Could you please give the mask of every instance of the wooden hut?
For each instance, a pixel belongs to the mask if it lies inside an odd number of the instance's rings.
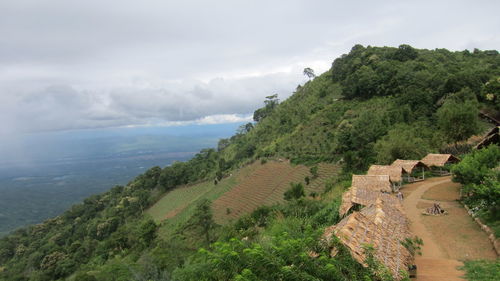
[[[392,195],[388,194],[362,187],[352,187],[342,195],[342,201],[340,206],[339,211],[340,216],[344,216],[353,206],[358,205],[369,206],[375,204],[377,200],[381,200],[390,206],[397,208],[402,209],[401,203],[399,199]]]
[[[433,172],[439,175],[449,175],[450,173],[446,171],[443,171],[442,168],[443,167],[448,164],[457,163],[461,160],[451,154],[428,154],[428,155],[424,157],[421,161],[422,162],[429,167],[436,167]]]
[[[352,187],[357,187],[366,188],[374,191],[385,192],[391,192],[392,188],[390,179],[389,175],[352,175]]]
[[[378,202],[370,207],[364,208],[359,212],[355,212],[345,218],[336,225],[326,228],[323,237],[328,244],[331,240],[333,235],[337,236],[342,244],[350,251],[353,258],[364,266],[367,266],[366,261],[367,255],[364,246],[369,245],[374,248],[374,257],[389,269],[396,280],[401,280],[403,277],[400,272],[407,270],[415,263],[412,254],[400,243],[407,238],[412,238],[412,234],[409,229],[409,224],[407,219],[403,212],[397,208],[392,208],[379,199]],[[336,249],[332,249],[331,255],[336,255]]]
[[[397,166],[387,165],[371,165],[367,173],[369,175],[377,175],[379,176],[384,175],[388,175],[391,183],[392,185],[392,189],[395,191],[401,187],[403,178],[403,175],[407,174],[406,170],[401,167]]]
[[[407,182],[414,182],[418,181],[425,180],[425,171],[430,169],[428,166],[421,161],[417,160],[405,160],[397,159],[390,165],[393,166],[400,167],[404,169],[406,172],[407,177],[406,178]],[[419,171],[423,172],[421,176],[413,177],[412,174]]]
[[[493,144],[500,145],[500,132],[499,134],[500,127],[498,126],[497,126],[491,129],[482,140],[482,141],[477,144],[475,148],[477,149],[481,149],[490,145],[491,144]]]

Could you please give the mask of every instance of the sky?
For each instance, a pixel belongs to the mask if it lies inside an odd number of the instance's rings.
[[[282,100],[290,96],[298,85],[308,81],[301,71],[309,66],[319,73],[327,71],[335,58],[349,51],[353,45],[394,46],[409,44],[418,48],[446,48],[451,50],[500,49],[500,1],[437,1],[349,1],[249,0],[194,1],[146,0],[140,1],[118,0],[95,1],[41,0],[1,0],[0,5],[0,136],[4,144],[19,134],[53,131],[121,127],[192,124],[209,124],[250,121],[252,112],[261,106],[265,96],[277,93]]]

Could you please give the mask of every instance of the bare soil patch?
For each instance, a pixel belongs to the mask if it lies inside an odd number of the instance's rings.
[[[467,213],[465,209],[457,202],[449,203],[444,209],[449,213],[444,216],[422,216],[421,220],[434,239],[442,248],[446,253],[449,258],[460,260],[483,259],[494,259],[497,257],[495,252],[493,251],[491,242],[488,240],[487,236],[478,226]]]
[[[449,182],[445,182],[447,183],[438,184],[432,187],[423,194],[422,198],[424,199],[442,201],[455,201],[460,199],[460,195],[459,191],[460,189],[460,185],[459,183]]]
[[[431,203],[419,201],[416,206],[419,209],[425,209],[429,208],[433,206],[433,204]]]

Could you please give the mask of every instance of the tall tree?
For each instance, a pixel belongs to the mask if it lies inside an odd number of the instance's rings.
[[[188,223],[187,228],[192,229],[199,233],[205,237],[205,241],[207,245],[210,243],[210,234],[216,226],[216,224],[213,218],[213,213],[211,207],[211,201],[207,199],[202,199],[197,205],[193,215]]]
[[[311,79],[316,77],[316,76],[313,69],[308,67],[303,70],[303,74],[306,75],[311,81]]]
[[[470,101],[460,101],[453,99],[447,99],[445,102],[437,112],[438,124],[448,141],[453,142],[456,144],[460,141],[467,139],[478,131],[478,112],[477,103]]]

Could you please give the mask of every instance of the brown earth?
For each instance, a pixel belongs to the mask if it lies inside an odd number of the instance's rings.
[[[464,208],[455,200],[459,198],[459,185],[450,181],[452,177],[437,177],[421,182],[404,186],[402,190],[405,197],[403,204],[408,217],[411,222],[411,230],[417,236],[423,239],[422,256],[417,256],[415,261],[418,267],[417,280],[461,280],[464,273],[457,268],[463,265],[461,261],[472,259],[495,259],[496,255],[487,236],[474,222],[468,215]],[[449,214],[441,216],[428,216],[422,215],[424,209],[434,203],[440,203],[442,208]],[[424,198],[434,199],[429,200]]]
[[[306,195],[308,195],[312,192],[320,193],[324,188],[327,179],[338,173],[338,166],[330,164],[319,164],[318,169],[318,177],[313,179],[309,171],[309,167],[302,165],[292,165],[287,161],[270,161],[265,164],[261,164],[257,162],[253,163],[252,172],[245,175],[241,175],[238,179],[238,184],[213,202],[214,217],[217,223],[223,223],[231,219],[235,219],[254,210],[258,207],[264,205],[271,205],[283,201],[283,194],[290,187],[290,183],[303,183],[305,187]],[[311,181],[309,185],[305,185],[304,178],[307,176],[311,177]]]

